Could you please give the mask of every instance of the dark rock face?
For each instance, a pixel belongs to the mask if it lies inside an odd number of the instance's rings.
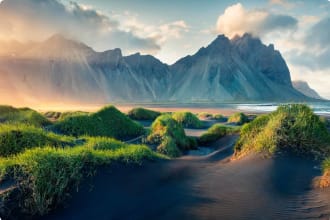
[[[241,38],[236,38],[232,40],[233,45],[236,51],[238,52],[240,56],[249,66],[251,68],[261,72],[264,75],[271,80],[275,82],[283,85],[292,86],[291,83],[290,73],[288,68],[284,60],[279,52],[275,50],[273,45],[266,46],[262,44],[262,43],[259,39],[255,38],[248,34],[246,34]]]
[[[174,97],[181,99],[211,100],[222,101],[283,101],[304,99],[305,97],[292,87],[290,75],[288,68],[284,60],[278,51],[275,51],[273,45],[267,46],[263,45],[259,39],[253,38],[250,34],[246,34],[242,37],[236,37],[231,40],[222,35],[218,36],[208,47],[200,49],[195,55],[186,57],[180,60],[171,67],[171,71],[178,82],[180,82],[173,90]]]
[[[114,101],[131,102],[148,102],[175,101],[182,102],[205,101],[226,101],[230,102],[249,101],[278,101],[303,100],[308,99],[292,87],[290,74],[285,62],[278,51],[274,50],[273,45],[266,46],[258,39],[247,34],[241,37],[236,37],[231,40],[222,35],[218,36],[208,47],[200,49],[196,54],[181,59],[170,67],[152,56],[136,54],[128,56],[123,56],[120,49],[116,49],[103,52],[96,52],[91,48],[82,43],[67,39],[59,35],[54,36],[42,43],[36,43],[29,47],[19,47],[24,48],[15,52],[15,56],[9,55],[0,55],[0,75],[5,76],[5,80],[0,80],[0,84],[5,83],[1,88],[9,88],[16,93],[24,94],[19,99],[35,102],[45,102],[50,100],[54,102],[77,102],[102,103]],[[4,91],[4,94],[12,92]]]

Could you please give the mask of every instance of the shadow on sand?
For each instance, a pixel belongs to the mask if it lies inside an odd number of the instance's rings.
[[[94,178],[84,182],[80,188],[79,192],[75,193],[66,208],[59,209],[44,218],[51,219],[197,219],[330,219],[330,189],[320,190],[311,188],[312,179],[320,174],[320,170],[314,168],[319,164],[315,162],[300,158],[286,156],[272,159],[263,159],[257,156],[250,156],[241,160],[230,162],[228,160],[233,151],[232,144],[233,138],[222,142],[223,147],[207,156],[188,156],[171,161],[149,162],[145,163],[141,166],[126,167],[121,164],[100,170]]]

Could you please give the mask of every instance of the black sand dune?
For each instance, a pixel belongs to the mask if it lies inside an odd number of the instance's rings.
[[[186,156],[176,160],[151,163],[146,163],[139,167],[123,167],[119,165],[110,169],[103,169],[91,180],[85,181],[78,193],[75,193],[66,208],[59,209],[44,219],[180,219],[326,219],[330,219],[330,189],[318,190],[310,188],[312,179],[321,173],[315,162],[304,159],[289,157],[270,159],[264,159],[254,156],[237,161],[229,161],[229,157],[233,153],[232,146],[237,137],[231,136],[218,141],[219,149],[207,156]]]

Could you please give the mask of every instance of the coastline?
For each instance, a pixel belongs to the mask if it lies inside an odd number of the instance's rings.
[[[164,112],[185,111],[189,111],[193,113],[207,112],[213,114],[221,114],[227,116],[237,112],[243,112],[243,113],[256,115],[265,114],[275,111],[278,106],[287,103],[269,103],[271,102],[257,103],[173,103],[169,102],[169,103],[115,103],[85,104],[52,104],[32,107],[40,112],[55,111],[62,112],[73,111],[77,111],[94,112],[98,110],[106,105],[113,105],[121,111],[126,113],[133,108],[137,107],[141,107],[157,111]],[[330,102],[312,102],[308,103],[302,103],[309,105],[314,111],[318,115],[323,116],[330,119]]]

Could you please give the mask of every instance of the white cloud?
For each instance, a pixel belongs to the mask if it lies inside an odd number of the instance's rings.
[[[330,17],[325,17],[305,15],[296,18],[289,15],[280,15],[265,9],[261,9],[247,10],[242,4],[238,3],[227,8],[223,14],[219,16],[216,27],[217,33],[221,33],[231,37],[248,32],[260,37],[266,44],[270,43],[274,44],[276,48],[280,50],[288,65],[293,79],[299,79],[307,81],[311,87],[317,90],[323,97],[330,98],[329,86],[330,78],[330,32],[328,27],[330,26]],[[298,4],[298,1],[293,3],[283,0],[271,0],[270,4],[287,8],[291,8]]]
[[[186,33],[191,29],[184,20],[179,20],[171,22],[158,24],[147,24],[139,20],[138,15],[130,13],[131,12],[127,12],[121,15],[118,13],[115,17],[121,21],[120,29],[125,30],[130,30],[138,36],[146,36],[150,38],[154,39],[161,45],[162,45],[173,39],[181,39],[185,33]]]
[[[103,50],[115,48],[121,48],[125,53],[142,52],[140,53],[157,54],[161,49],[161,45],[165,43],[169,38],[180,38],[182,34],[190,29],[184,21],[175,21],[171,23],[164,23],[157,26],[149,26],[139,21],[127,13],[121,16],[108,15],[96,10],[91,6],[79,4],[72,1],[65,3],[60,0],[4,0],[0,5],[0,40],[16,39],[22,41],[38,41],[43,40],[56,33],[62,34],[72,38],[77,39],[93,47],[98,50]]]
[[[223,14],[219,16],[217,22],[216,29],[218,33],[222,33],[231,38],[237,35],[241,35],[245,33],[250,33],[259,36],[263,36],[278,30],[284,31],[287,30],[291,31],[295,29],[297,25],[297,20],[291,16],[285,15],[274,14],[266,10],[260,10],[262,9],[254,10],[246,10],[242,4],[238,3],[227,8]]]

